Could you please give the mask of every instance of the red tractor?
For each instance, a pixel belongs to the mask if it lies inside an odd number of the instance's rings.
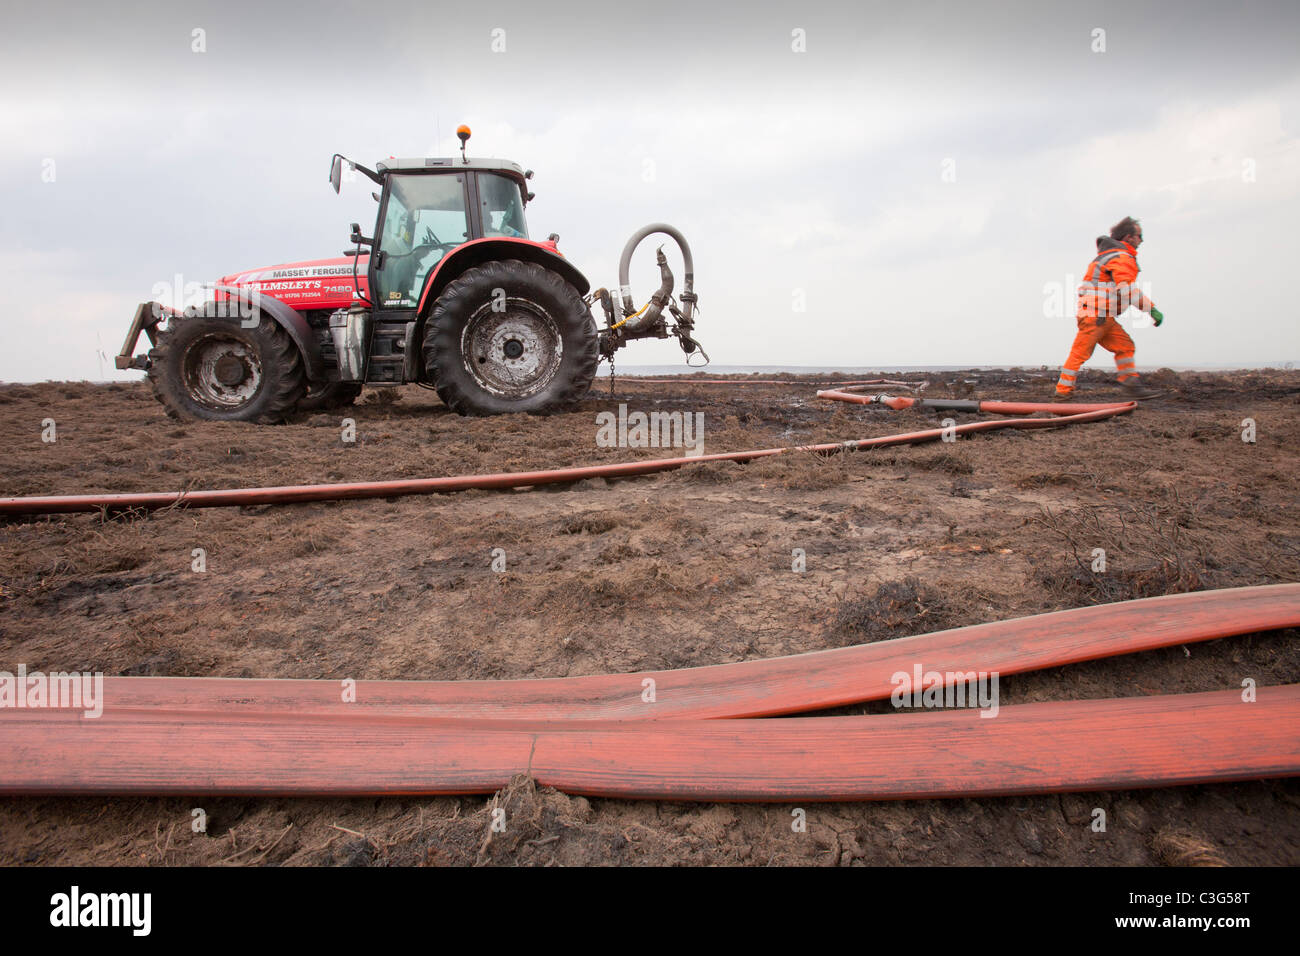
[[[509,161],[469,159],[464,154],[470,130],[460,127],[461,157],[388,160],[372,170],[335,154],[329,182],[338,193],[345,164],[380,186],[373,238],[351,224],[352,248],[341,258],[290,263],[231,274],[216,282],[211,302],[180,310],[149,301],[138,307],[116,367],[145,370],[161,403],[172,416],[191,419],[279,422],[298,410],[351,404],[363,387],[413,383],[433,388],[448,407],[463,415],[550,411],[584,395],[600,363],[632,339],[676,335],[686,355],[706,356],[692,336],[695,305],[692,256],[686,240],[671,226],[655,223],[635,232],[622,253],[618,299],[603,288],[591,292],[588,280],[558,251],[555,233],[543,242],[529,240],[524,215],[532,173]],[[627,279],[631,256],[640,240],[660,231],[679,244],[686,270],[679,304],[662,248],[657,252],[662,284],[645,308],[635,309]],[[152,343],[147,355],[133,355],[141,331]],[[599,300],[605,325],[599,328],[589,307]]]

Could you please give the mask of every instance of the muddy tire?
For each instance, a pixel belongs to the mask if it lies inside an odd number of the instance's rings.
[[[314,411],[337,408],[353,404],[364,388],[361,383],[343,382],[332,382],[323,384],[309,383],[307,392],[297,405],[297,410],[301,412]]]
[[[436,301],[424,334],[425,369],[443,403],[460,415],[487,415],[520,412],[545,413],[580,398],[590,387],[599,359],[597,329],[589,309],[576,289],[557,274],[535,263],[504,259],[472,268],[450,283]]]
[[[287,331],[263,315],[255,328],[244,328],[238,320],[200,316],[168,319],[168,328],[159,334],[157,344],[150,351],[151,367],[148,375],[156,397],[172,417],[184,420],[243,421],[271,424],[284,421],[295,409],[307,390],[302,356]]]

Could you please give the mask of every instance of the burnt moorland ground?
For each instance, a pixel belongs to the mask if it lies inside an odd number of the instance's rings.
[[[14,519],[0,524],[0,667],[140,675],[427,679],[527,678],[693,666],[797,653],[1072,607],[1188,590],[1300,580],[1300,372],[1172,373],[1147,376],[1168,391],[1127,417],[1065,429],[997,432],[956,441],[822,458],[798,452],[745,464],[708,464],[645,478],[515,491],[304,505]],[[1300,782],[1275,781],[1034,797],[808,805],[806,833],[792,831],[790,806],[640,802],[570,797],[521,778],[495,796],[417,799],[0,798],[0,864],[1186,864],[1293,865],[1300,861]],[[597,448],[595,413],[618,408],[704,413],[706,452],[868,437],[937,425],[939,414],[817,402],[813,385],[793,377],[784,385],[645,384],[622,378],[612,398],[603,379],[572,411],[547,417],[458,418],[422,389],[370,390],[348,411],[306,414],[284,426],[173,422],[154,401],[146,384],[0,385],[0,495],[231,487],[535,469],[662,455],[658,449]],[[1215,641],[1001,679],[1002,704],[1212,690],[1300,680],[1295,630]],[[928,374],[927,395],[1046,401],[1052,385],[1046,369]],[[1086,371],[1080,399],[1118,398],[1105,373]],[[492,836],[488,810],[503,805],[515,826]],[[191,809],[207,811],[207,833],[190,832]],[[1107,810],[1106,833],[1090,829],[1094,807]],[[356,442],[341,441],[343,417],[356,419]],[[206,550],[207,572],[191,571],[193,548]],[[1095,547],[1107,550],[1106,573],[1090,569]],[[42,420],[53,418],[58,441],[42,442]],[[1256,421],[1256,442],[1241,441],[1243,419]],[[491,570],[493,548],[507,554],[505,573]],[[794,548],[806,551],[806,572],[792,571]],[[844,712],[886,712],[888,702]]]

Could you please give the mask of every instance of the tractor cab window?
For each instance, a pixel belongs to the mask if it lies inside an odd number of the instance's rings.
[[[484,235],[490,237],[527,238],[527,228],[524,217],[524,202],[520,186],[516,181],[506,176],[492,173],[484,173],[479,176],[478,186],[480,197]]]
[[[375,273],[376,305],[408,308],[417,305],[426,276],[442,257],[467,240],[469,231],[463,175],[435,174],[393,175],[390,179],[388,200],[377,248],[384,253],[382,265]]]

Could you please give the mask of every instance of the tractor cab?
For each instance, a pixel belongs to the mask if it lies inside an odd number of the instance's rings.
[[[352,240],[359,245],[370,245],[368,284],[374,309],[411,309],[418,305],[426,278],[449,253],[467,242],[491,238],[529,239],[524,208],[533,195],[526,186],[533,173],[515,163],[496,159],[468,159],[463,153],[470,131],[461,127],[462,156],[449,158],[389,159],[370,170],[337,154],[333,158],[330,181],[337,193],[344,163],[364,174],[382,187],[374,237],[361,236],[358,225],[353,227]]]
[[[494,160],[455,161],[444,159],[394,160],[379,165],[377,171],[384,180],[370,266],[370,287],[374,292],[373,304],[378,308],[415,308],[427,276],[448,253],[466,242],[487,238],[528,239],[524,209],[527,199],[524,170],[514,163]]]

